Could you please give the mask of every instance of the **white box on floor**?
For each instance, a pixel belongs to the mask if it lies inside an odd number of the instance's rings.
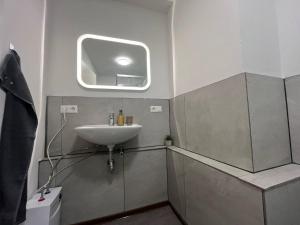
[[[56,187],[58,188],[52,188],[50,193],[44,196],[45,200],[43,201],[38,201],[40,197],[40,194],[35,194],[32,199],[30,199],[27,203],[27,209],[26,220],[25,225],[59,225],[60,223],[61,207],[61,192],[62,188],[60,187]]]

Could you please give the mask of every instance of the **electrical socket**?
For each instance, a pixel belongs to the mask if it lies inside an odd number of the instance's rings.
[[[62,113],[66,113],[73,114],[78,113],[78,106],[76,105],[61,105],[60,108],[60,112]]]
[[[150,106],[150,112],[155,113],[162,112],[162,106]]]

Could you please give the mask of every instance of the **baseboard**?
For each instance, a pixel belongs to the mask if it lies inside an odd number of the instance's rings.
[[[78,223],[72,225],[98,225],[102,223],[111,221],[125,217],[137,214],[143,213],[148,211],[170,205],[171,204],[167,201],[163,201],[165,202],[162,202],[151,205],[136,209],[131,210],[116,214],[100,218]],[[175,213],[174,209],[173,210]],[[176,214],[178,217],[177,213]],[[179,219],[181,220],[180,217]]]
[[[175,208],[171,203],[172,202],[168,202],[169,204],[169,205],[173,211],[174,213],[183,225],[188,225],[184,218],[179,214]]]

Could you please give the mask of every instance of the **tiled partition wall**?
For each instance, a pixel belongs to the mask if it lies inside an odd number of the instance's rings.
[[[94,149],[96,146],[80,138],[74,130],[74,128],[81,125],[96,124],[108,124],[109,113],[114,112],[116,117],[118,114],[120,109],[123,109],[124,114],[130,116],[134,116],[134,123],[137,123],[143,126],[138,136],[127,143],[123,146],[125,149],[132,148],[155,146],[160,146],[164,145],[164,137],[170,133],[169,122],[169,100],[163,99],[141,99],[119,98],[106,98],[84,97],[48,97],[47,112],[47,129],[46,134],[47,144],[63,123],[60,111],[60,105],[78,105],[78,114],[68,114],[67,117],[68,122],[62,135],[57,138],[52,148],[51,155],[53,156],[61,154],[61,150],[65,154],[72,154],[81,152],[85,152],[89,149]],[[163,112],[159,113],[150,113],[150,106],[162,106]]]
[[[288,124],[284,83],[283,79],[245,73],[243,73],[177,97],[171,100],[170,109],[170,119],[171,135],[174,137],[176,146],[251,172],[255,172],[287,164],[291,162]]]
[[[58,137],[53,146],[51,155],[59,156],[62,152],[68,156],[58,165],[57,171],[70,164],[80,160],[85,159],[76,166],[72,166],[56,177],[53,184],[63,187],[62,216],[62,225],[67,225],[102,217],[149,205],[167,200],[166,150],[163,145],[165,136],[169,134],[169,101],[157,99],[131,99],[72,97],[48,97],[47,114],[47,143],[63,123],[60,111],[60,105],[78,105],[79,114],[71,114],[67,115],[68,123],[62,135]],[[75,126],[90,124],[107,124],[109,112],[113,112],[117,114],[119,109],[123,109],[125,115],[134,115],[134,122],[144,126],[137,137],[123,146],[124,154],[120,154],[120,149],[114,153],[115,171],[111,174],[107,168],[107,152],[100,151],[105,149],[86,142],[77,136],[74,130]],[[49,163],[43,159],[40,163],[39,178],[39,185],[45,184],[49,174]],[[160,113],[151,113],[149,107],[153,105],[160,105],[164,110]],[[86,159],[90,152],[99,152]]]
[[[169,200],[180,216],[186,221],[188,225],[288,225],[299,224],[300,218],[300,198],[299,194],[300,182],[300,165],[291,164],[254,174],[181,149],[171,147],[167,153],[168,179],[168,188]]]
[[[300,75],[296,76],[295,76],[285,79],[286,86],[287,100],[288,106],[289,122],[290,126],[291,144],[292,150],[293,162],[300,164]]]

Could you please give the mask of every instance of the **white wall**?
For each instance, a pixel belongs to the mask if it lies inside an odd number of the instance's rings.
[[[121,97],[154,98],[169,98],[171,95],[168,50],[169,52],[169,46],[168,18],[166,14],[146,9],[130,4],[109,0],[50,0],[47,6],[47,22],[45,66],[45,74],[47,95],[88,96],[99,97]],[[76,43],[79,36],[86,33],[95,34],[139,41],[145,43],[150,48],[151,54],[152,84],[148,90],[144,92],[91,91],[81,87],[78,83],[76,77]]]
[[[0,65],[2,61],[4,56],[7,49],[7,45],[5,45],[4,36],[4,0],[0,0]],[[0,135],[1,135],[2,121],[3,117],[5,100],[5,96],[4,92],[0,89]],[[1,139],[1,136],[0,137]]]
[[[210,84],[241,72],[246,72],[272,76],[277,77],[284,77],[284,75],[290,75],[300,74],[300,16],[297,10],[300,6],[300,2],[296,0],[232,0],[228,1],[210,0],[176,0],[173,18],[173,41],[175,50],[174,83],[175,96]]]
[[[246,72],[257,74],[267,75],[277,77],[282,77],[281,71],[280,54],[278,32],[278,28],[275,1],[273,0],[239,0],[240,8],[240,22],[241,38],[243,71]]]
[[[35,103],[36,108],[40,121],[31,164],[29,174],[28,190],[29,196],[33,193],[37,186],[38,170],[38,159],[42,157],[44,146],[44,119],[42,119],[42,109],[44,104],[42,94],[42,85],[43,81],[42,77],[42,50],[44,11],[44,0],[0,0],[0,60],[8,52],[9,46],[9,42],[13,43],[21,58],[22,71],[23,71]],[[0,99],[2,104],[5,102]]]
[[[300,74],[300,15],[299,11],[300,7],[300,0],[275,0],[277,4],[276,5],[277,13],[278,17],[279,33],[280,48],[281,56],[281,61],[282,73],[284,77],[287,77]]]
[[[176,0],[176,4],[174,12],[173,35],[175,47],[175,68],[174,83],[175,95],[179,95],[188,91],[199,88],[228,77],[243,72],[242,64],[240,40],[239,7],[238,0],[225,1],[213,0]]]

